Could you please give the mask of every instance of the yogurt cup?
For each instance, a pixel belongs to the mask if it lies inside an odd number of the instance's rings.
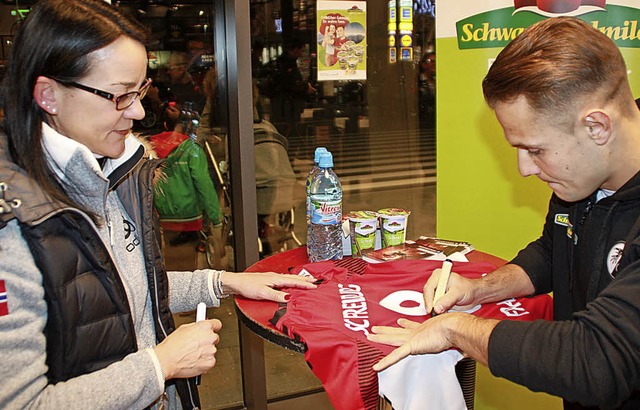
[[[386,208],[378,211],[380,221],[383,247],[399,245],[405,241],[406,237],[407,220],[410,212],[400,208]]]
[[[363,251],[369,250],[373,250],[375,246],[376,231],[378,220],[378,213],[371,211],[352,211],[346,215],[349,220],[351,243],[352,257],[362,257]]]

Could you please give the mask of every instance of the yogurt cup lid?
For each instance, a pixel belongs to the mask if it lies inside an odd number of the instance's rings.
[[[410,211],[405,210],[401,208],[386,208],[378,210],[378,213],[383,216],[400,216],[409,215]]]
[[[349,219],[355,221],[363,221],[367,220],[376,219],[378,215],[376,212],[370,211],[352,211],[348,213],[347,212],[346,217]]]

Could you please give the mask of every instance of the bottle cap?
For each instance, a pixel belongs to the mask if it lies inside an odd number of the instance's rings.
[[[318,164],[320,159],[320,154],[324,152],[330,152],[324,147],[317,147],[314,154],[314,163]]]
[[[319,164],[318,162],[318,164],[320,168],[328,168],[333,167],[333,158],[331,153],[329,152],[324,152],[320,154]]]

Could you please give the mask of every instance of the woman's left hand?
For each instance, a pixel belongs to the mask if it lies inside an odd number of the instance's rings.
[[[308,289],[313,289],[317,287],[314,283],[316,279],[299,275],[279,274],[272,272],[247,272],[241,273],[225,272],[222,277],[223,284],[225,292],[238,294],[251,299],[264,300],[269,300],[277,302],[287,302],[289,298],[289,294],[276,288],[289,287]]]

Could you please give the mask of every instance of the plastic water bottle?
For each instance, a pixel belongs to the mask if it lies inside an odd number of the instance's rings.
[[[341,184],[333,169],[333,159],[330,152],[320,153],[318,169],[311,182],[310,189],[310,200],[311,218],[308,228],[310,241],[307,245],[308,259],[312,262],[328,260],[341,259],[343,255],[341,226],[342,220],[342,189]]]
[[[306,216],[307,228],[310,228],[309,227],[311,216],[311,203],[310,188],[312,180],[318,170],[318,165],[320,158],[320,154],[324,152],[330,152],[324,147],[317,147],[314,154],[314,164],[308,175],[306,182]],[[311,230],[307,229],[307,244],[311,243]]]

